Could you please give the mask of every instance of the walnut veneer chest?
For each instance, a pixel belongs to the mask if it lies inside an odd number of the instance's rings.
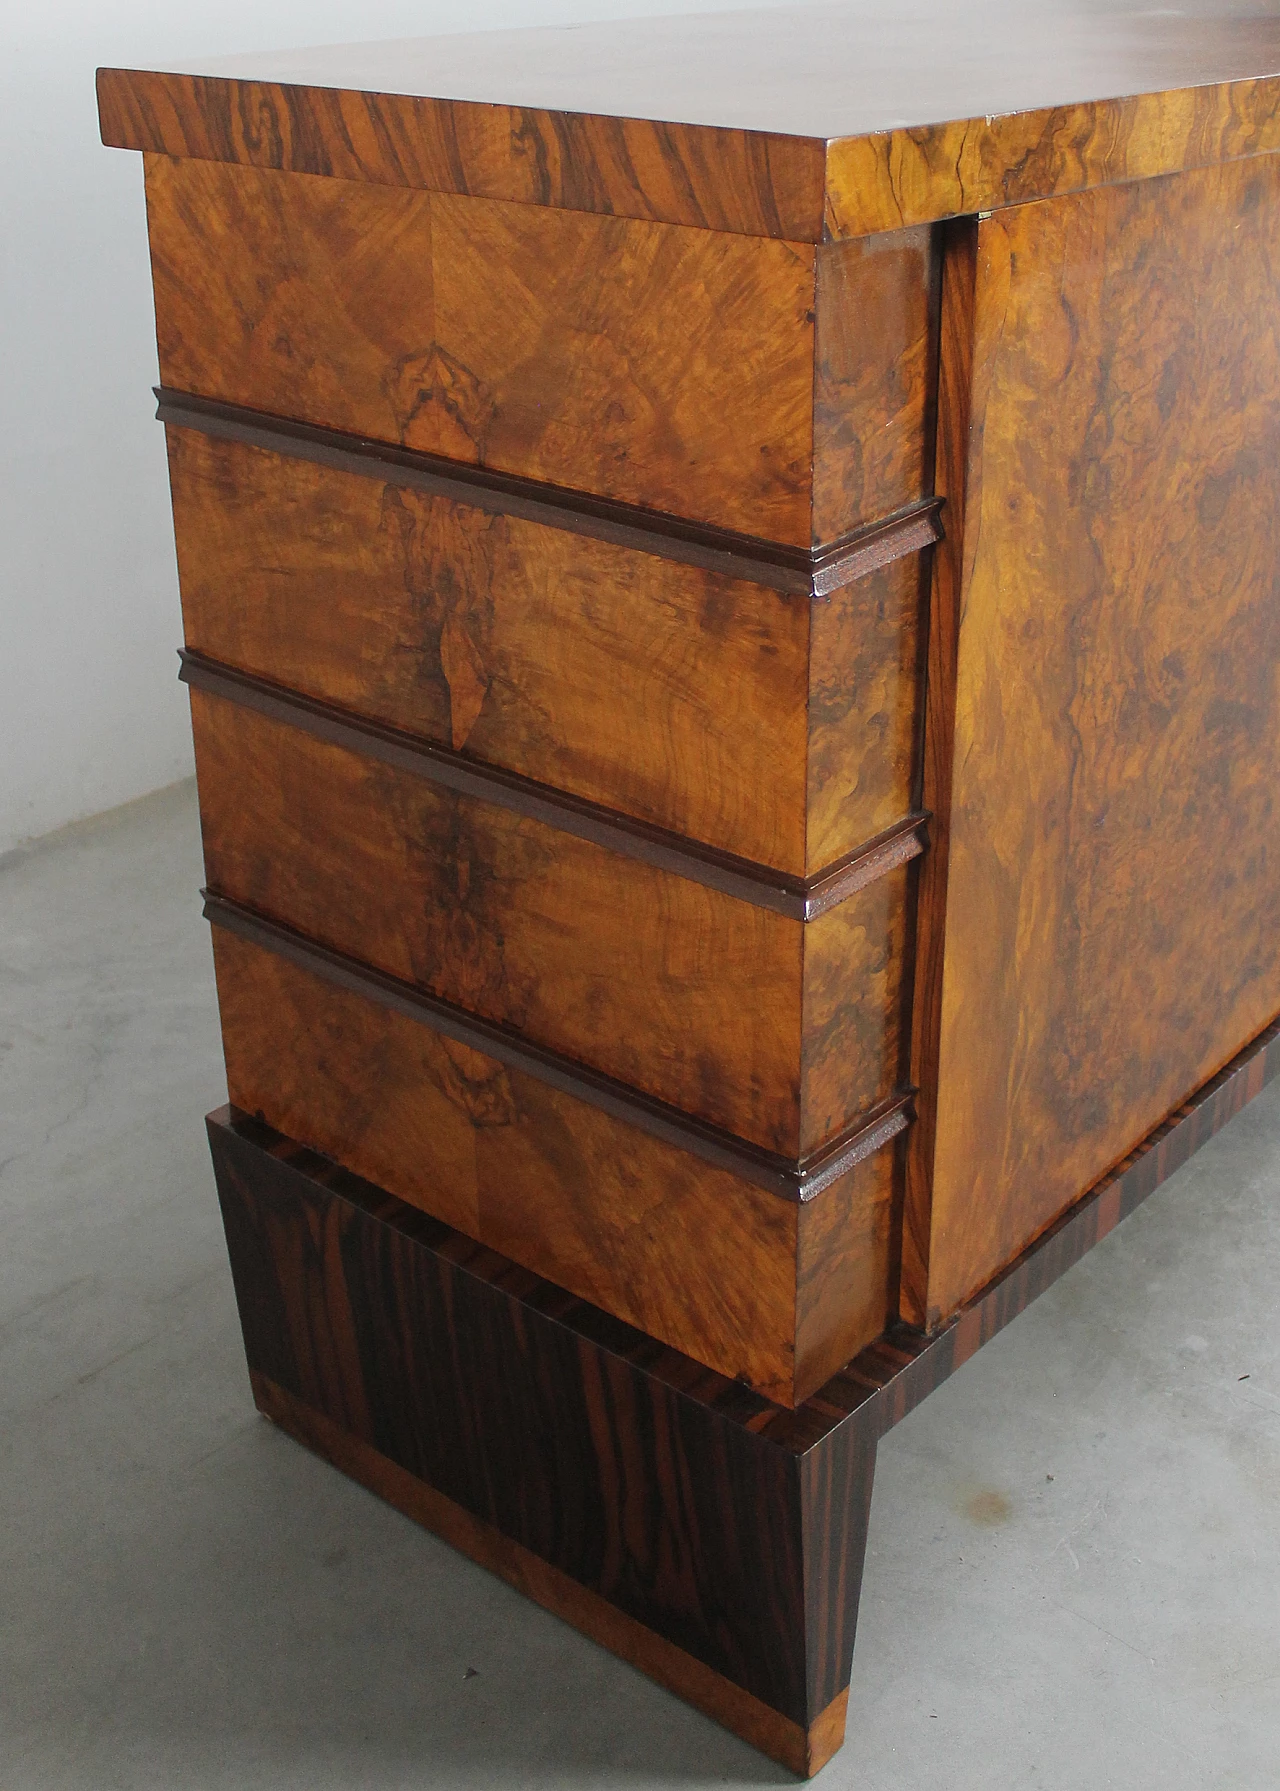
[[[255,1395],[270,1418],[797,1771],[814,1772],[841,1742],[876,1438],[1137,1201],[1276,1069],[1280,924],[1280,21],[964,8],[932,17],[810,7],[318,51],[175,72],[99,72],[103,141],[144,152],[160,363],[213,935],[231,1104],[208,1122]]]

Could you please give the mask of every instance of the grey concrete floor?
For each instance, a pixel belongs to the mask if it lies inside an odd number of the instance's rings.
[[[404,1788],[784,1784],[788,1775],[308,1455],[252,1412],[200,1118],[223,1097],[192,788],[181,786],[60,835],[0,868],[0,1786],[5,1791],[277,1791],[400,1791]],[[826,1791],[1270,1788],[1280,1777],[1280,1088],[1265,1094],[1100,1247],[885,1441],[881,1451],[846,1746],[820,1780]]]

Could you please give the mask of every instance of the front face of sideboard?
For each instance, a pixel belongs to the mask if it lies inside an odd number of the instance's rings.
[[[793,1406],[882,1331],[893,1310],[901,1133],[909,1121],[908,1057],[921,760],[940,262],[930,229],[825,247],[193,161],[146,159],[162,380],[205,845],[230,1091],[236,1105],[696,1359]]]
[[[1012,208],[974,220],[819,246],[152,155],[147,172],[161,365],[205,842],[231,1094],[239,1106],[550,1279],[786,1406],[800,1402],[898,1315],[930,1327],[959,1309],[1280,1011],[1271,773],[1280,739],[1274,537],[1280,362],[1265,297],[1280,243],[1280,183],[1267,159]]]

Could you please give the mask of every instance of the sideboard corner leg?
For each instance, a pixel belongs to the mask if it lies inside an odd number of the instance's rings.
[[[849,1687],[872,1497],[878,1433],[870,1410],[852,1414],[810,1450],[801,1460],[802,1521],[804,1544],[808,1698],[810,1714],[806,1776],[813,1777],[844,1743]]]

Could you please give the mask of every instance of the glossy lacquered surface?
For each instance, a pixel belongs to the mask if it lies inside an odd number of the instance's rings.
[[[326,48],[184,65],[173,73],[103,70],[99,78],[104,140],[127,147],[809,241],[861,234],[1271,150],[1280,146],[1280,28],[1273,8],[1200,5],[1175,9],[997,2],[946,7],[934,3],[890,8],[846,3]]]
[[[730,572],[673,560],[661,551],[579,533],[415,488],[407,473],[369,458],[358,474],[299,457],[280,433],[280,450],[170,426],[169,462],[186,644],[210,659],[619,812],[796,878],[822,873],[910,815],[918,793],[926,563],[898,537],[869,544],[868,552],[896,554],[884,567],[855,577],[816,601]],[[927,514],[914,525],[928,538],[939,525]]]
[[[166,386],[797,546],[829,544],[927,495],[932,456],[932,322],[934,270],[928,230],[898,231],[871,245],[811,245],[248,167],[155,155],[147,158],[148,210],[161,375]]]
[[[1280,533],[1280,348],[1274,307],[1280,256],[1280,167],[1267,159],[1000,213],[978,224],[963,581],[960,609],[928,1312],[947,1315],[1280,1010],[1280,814],[1274,798],[1280,743]]]
[[[102,73],[104,137],[143,150],[207,871],[232,1114],[212,1130],[257,1399],[277,1422],[803,1772],[838,1745],[874,1439],[1111,1226],[1274,1069],[1280,993],[1274,768],[1280,756],[1280,335],[1280,30],[1275,17],[979,6],[956,12],[814,7],[272,61],[209,72]]]

